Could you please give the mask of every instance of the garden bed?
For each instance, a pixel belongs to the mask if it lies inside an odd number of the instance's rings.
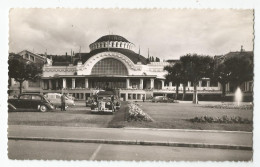
[[[208,108],[224,109],[231,109],[246,110],[253,110],[253,105],[251,104],[242,104],[238,106],[237,104],[231,103],[233,104],[229,103],[222,103],[224,104],[210,105],[203,105],[203,107]]]
[[[207,116],[195,117],[191,119],[189,119],[189,121],[198,123],[223,123],[230,124],[234,123],[239,124],[252,124],[252,120],[246,119],[248,118],[243,118],[239,116],[228,117],[227,115],[223,115],[222,117],[213,117]]]
[[[126,101],[122,106],[122,110],[116,113],[114,119],[109,123],[108,127],[113,128],[133,127],[136,128],[152,128],[175,129],[188,129],[211,130],[238,131],[249,131],[249,132],[253,130],[253,125],[252,121],[253,115],[253,111],[248,109],[239,109],[231,108],[233,109],[213,108],[207,108],[200,105],[189,104],[175,103],[160,103],[153,103],[145,102],[147,103],[139,102],[135,104],[147,114],[148,114],[153,121],[127,121],[128,108]],[[200,118],[205,116],[215,118],[222,118],[218,121],[206,122],[193,122],[189,120],[196,117]],[[233,119],[235,123],[229,123],[228,119]],[[223,119],[223,115],[225,121],[227,116],[227,123],[220,120]],[[246,123],[241,123],[244,121]]]

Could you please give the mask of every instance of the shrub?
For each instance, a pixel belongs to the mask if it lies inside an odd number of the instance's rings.
[[[243,104],[239,106],[235,105],[237,104],[233,104],[223,103],[225,104],[210,105],[204,105],[203,107],[209,108],[224,109],[237,109],[241,110],[239,109],[244,110],[253,110],[253,105],[251,104]]]
[[[128,110],[126,116],[126,120],[129,121],[151,121],[151,119],[147,114],[143,112],[143,110],[139,108],[136,104],[133,103],[129,103],[128,106]]]
[[[221,116],[223,117],[215,117],[215,118],[207,116],[197,117],[197,116],[191,119],[188,120],[194,123],[196,122],[199,123],[226,123],[224,124],[233,123],[244,124],[248,124],[252,123],[252,121],[246,118],[243,118],[239,116],[233,117],[229,117],[226,115]]]

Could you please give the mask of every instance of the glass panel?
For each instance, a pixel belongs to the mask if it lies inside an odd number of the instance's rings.
[[[20,96],[20,99],[31,99],[31,96],[29,95],[24,95]]]
[[[128,75],[127,69],[126,68],[124,64],[120,61],[116,59],[110,58],[105,58],[96,63],[92,69],[92,70],[91,74],[96,75]]]
[[[32,95],[32,100],[41,100],[41,97],[36,95]]]

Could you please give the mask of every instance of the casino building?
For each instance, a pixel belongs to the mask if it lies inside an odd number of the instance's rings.
[[[86,99],[92,95],[95,90],[109,88],[118,90],[118,95],[125,101],[131,100],[140,101],[144,95],[146,99],[157,94],[164,95],[162,94],[174,93],[176,87],[170,83],[165,84],[165,77],[166,71],[163,70],[164,66],[169,65],[169,62],[147,62],[147,59],[141,55],[133,51],[134,45],[122,36],[114,35],[107,35],[101,37],[93,43],[89,45],[90,51],[89,53],[80,53],[75,56],[73,61],[69,64],[60,66],[53,64],[46,64],[43,68],[42,85],[41,83],[43,93],[54,92],[64,92],[73,94],[78,99]],[[212,87],[209,80],[200,81],[199,89],[221,90],[218,84],[216,84]],[[192,91],[193,87],[191,82],[188,82],[188,89]],[[180,90],[182,90],[182,86],[181,84]]]
[[[52,58],[44,58],[48,60],[43,67],[43,73],[37,89],[35,87],[32,89],[27,86],[24,92],[51,93],[55,92],[58,93],[69,93],[79,100],[85,100],[98,90],[110,88],[115,90],[120,98],[125,101],[141,101],[144,96],[145,100],[158,95],[173,95],[176,91],[176,86],[170,82],[166,84],[165,77],[167,72],[163,70],[164,67],[171,64],[170,62],[148,62],[146,58],[133,50],[135,45],[123,37],[118,35],[105,35],[89,45],[90,51],[89,53],[78,53],[74,56],[72,56],[70,62],[63,63],[52,61]],[[218,83],[214,83],[205,78],[199,82],[198,91],[203,94],[212,93],[217,94],[221,94],[221,85]],[[193,83],[188,81],[186,89],[186,94],[192,94],[193,90]],[[183,88],[181,83],[179,89],[181,94],[183,89]],[[23,55],[26,55],[27,51],[22,51]],[[229,88],[227,84],[227,92]]]

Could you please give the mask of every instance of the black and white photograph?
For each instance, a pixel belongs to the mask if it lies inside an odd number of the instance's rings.
[[[130,9],[56,8],[11,8],[9,12],[9,45],[8,58],[8,86],[7,155],[10,160],[54,160],[73,161],[77,160],[94,161],[163,161],[167,162],[176,161],[252,162],[254,153],[253,145],[254,113],[254,86],[254,65],[255,13],[254,9]]]

